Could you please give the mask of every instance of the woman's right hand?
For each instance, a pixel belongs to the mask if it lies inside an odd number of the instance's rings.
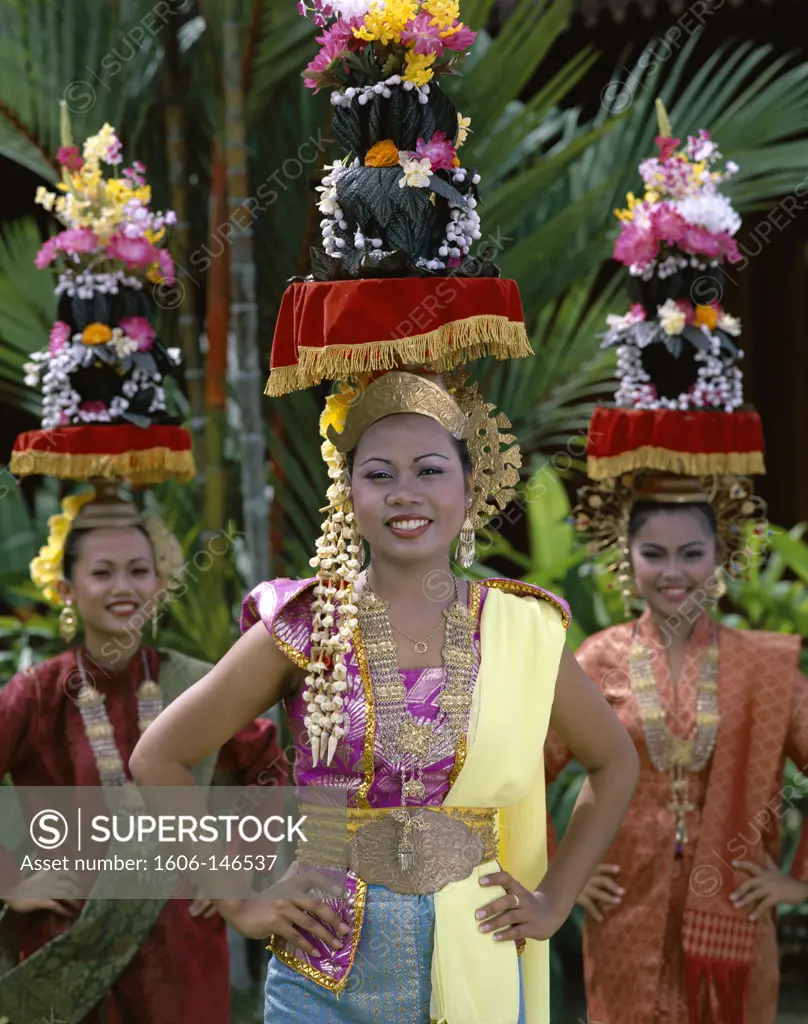
[[[301,930],[319,939],[335,951],[341,949],[349,929],[340,916],[321,900],[308,898],[281,899],[274,896],[266,899],[230,900],[217,900],[216,905],[222,917],[239,933],[250,939],[265,939],[271,935],[283,939],[292,946],[315,958],[319,958],[320,954],[315,946],[302,935]]]
[[[322,941],[333,950],[342,949],[344,937],[350,930],[339,915],[319,896],[329,893],[337,898],[343,896],[343,886],[335,884],[316,871],[306,871],[295,861],[280,881],[269,888],[262,897],[243,900],[216,900],[215,905],[226,922],[247,938],[260,939],[275,936],[282,938],[294,947],[316,958],[320,956],[319,950],[299,932],[304,931]]]
[[[612,864],[601,863],[587,884],[576,902],[595,920],[599,922],[603,921],[603,911],[610,909],[620,904],[625,891],[619,884],[616,878],[620,871],[620,867]]]
[[[7,893],[2,901],[12,910],[21,914],[25,914],[43,910],[48,911],[63,917],[72,917],[79,913],[83,904],[81,900],[75,898],[77,890],[75,879],[68,875],[61,875],[54,877],[53,873],[38,873],[25,878]],[[44,887],[51,894],[51,898],[44,898],[40,895]]]

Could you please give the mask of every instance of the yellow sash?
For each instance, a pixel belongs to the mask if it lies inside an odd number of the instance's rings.
[[[559,611],[543,600],[519,597],[493,589],[487,594],[481,621],[481,664],[472,706],[466,760],[443,806],[499,808],[499,864],[529,890],[535,889],[546,871],[546,823],[543,748],[565,634]],[[480,876],[498,870],[496,861],[481,864],[468,878],[447,886],[434,896],[435,916],[431,1017],[447,1024],[516,1024],[519,1016],[519,961],[514,943],[499,942],[478,930],[475,912],[504,892],[478,885]],[[529,940],[521,959],[527,1024],[549,1024],[549,943]]]

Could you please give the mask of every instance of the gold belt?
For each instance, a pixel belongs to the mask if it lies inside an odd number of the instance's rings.
[[[450,883],[468,877],[479,864],[496,859],[498,846],[498,815],[496,809],[425,807],[359,808],[337,809],[307,808],[302,809],[309,812],[304,829],[308,842],[298,844],[298,857],[301,863],[314,867],[346,868],[367,884],[383,886],[396,893],[410,895],[424,895],[436,892]]]

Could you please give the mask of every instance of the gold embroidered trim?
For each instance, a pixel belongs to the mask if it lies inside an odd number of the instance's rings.
[[[277,628],[279,617],[292,601],[300,597],[313,586],[315,581],[310,581],[309,583],[286,601],[276,614],[272,626],[272,635],[276,645],[282,653],[298,667],[306,669],[309,663],[309,659],[306,653],[280,637]],[[257,614],[254,603],[253,607]]]
[[[561,603],[548,593],[530,584],[514,580],[487,580],[484,585],[491,589],[495,589],[521,597],[531,597],[544,600],[558,610],[562,618],[562,623],[566,631],[569,627],[571,617]]]
[[[587,457],[587,474],[590,479],[598,481],[619,476],[637,470],[653,470],[695,477],[709,475],[765,475],[763,452],[697,453],[683,452],[650,445],[641,447],[613,456]]]
[[[351,951],[348,964],[341,978],[336,979],[294,954],[278,946],[274,937],[267,947],[278,959],[281,963],[308,978],[320,986],[334,993],[341,993],[346,986],[352,969],[361,933],[366,901],[367,884],[357,879],[354,900],[354,916]]]
[[[455,751],[455,761],[449,777],[449,788],[452,788],[464,765],[467,754],[467,737],[464,735],[459,738]],[[476,628],[479,628],[479,616],[482,590],[480,582],[471,581],[469,585],[469,614],[475,620]]]
[[[357,806],[363,808],[369,807],[368,795],[375,777],[374,749],[375,741],[375,709],[372,684],[366,650],[358,626],[353,632],[353,644],[354,654],[360,673],[365,698],[366,712],[366,723],[363,744],[363,759],[364,777],[357,792]]]
[[[117,454],[77,454],[33,449],[11,452],[10,469],[13,474],[20,477],[38,474],[66,479],[85,480],[96,478],[123,478],[129,483],[142,485],[158,483],[171,479],[184,483],[193,479],[196,472],[192,451],[174,451],[164,446],[138,451],[130,451]]]
[[[404,365],[429,365],[438,372],[446,371],[460,364],[490,355],[498,359],[525,358],[533,354],[524,323],[510,320],[503,315],[481,314],[450,322],[423,334],[396,339],[356,344],[328,345],[324,347],[299,346],[297,365],[271,368],[265,391],[270,397],[279,397],[289,392],[314,386],[324,379],[337,380],[368,371],[391,370]]]

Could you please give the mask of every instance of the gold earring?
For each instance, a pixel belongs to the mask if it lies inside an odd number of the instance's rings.
[[[467,514],[460,532],[456,548],[456,556],[459,563],[463,568],[469,568],[473,565],[476,558],[476,535],[469,514]]]
[[[61,610],[59,616],[59,632],[60,636],[65,643],[69,643],[75,638],[78,627],[78,617],[70,601],[69,600]]]
[[[727,593],[727,587],[723,576],[717,576],[712,582],[708,582],[706,586],[707,595],[712,601],[717,602]]]

